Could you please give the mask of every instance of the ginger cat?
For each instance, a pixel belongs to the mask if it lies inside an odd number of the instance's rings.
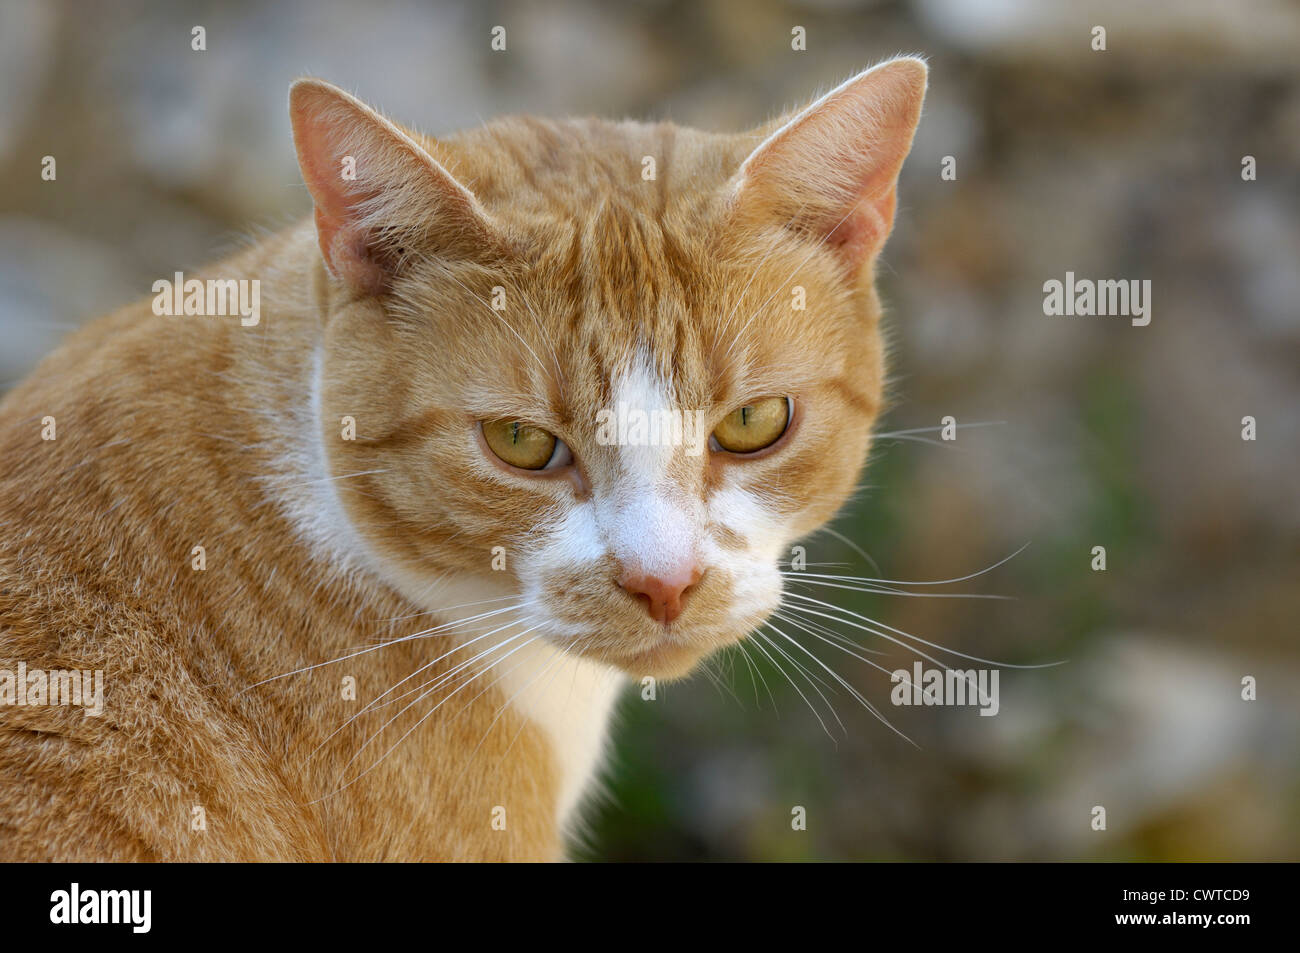
[[[893,223],[898,175],[919,118],[927,74],[921,60],[899,57],[858,75],[801,110],[746,135],[711,134],[666,124],[513,118],[436,140],[402,129],[330,84],[303,79],[289,93],[294,140],[315,217],[206,270],[223,291],[256,289],[245,315],[167,314],[172,301],[212,310],[212,287],[188,281],[89,324],[41,364],[0,406],[0,860],[558,860],[584,790],[600,765],[610,711],[626,677],[680,678],[708,653],[743,639],[781,603],[779,563],[795,540],[827,522],[854,488],[882,400],[882,349],[873,266]],[[102,672],[102,712],[54,703],[55,672]]]

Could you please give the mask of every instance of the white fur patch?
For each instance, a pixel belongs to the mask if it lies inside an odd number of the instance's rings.
[[[282,412],[293,417],[287,422],[280,444],[283,449],[275,464],[278,471],[270,481],[269,491],[274,493],[291,522],[316,556],[331,565],[350,571],[361,568],[378,571],[378,562],[348,519],[338,495],[336,481],[331,478],[321,432],[321,412],[323,353],[319,344],[312,356],[311,376],[303,403],[299,407],[285,406]]]
[[[540,728],[551,745],[559,771],[557,822],[566,833],[571,833],[576,822],[576,811],[590,782],[602,766],[610,717],[619,692],[627,680],[619,671],[565,652],[548,642],[538,641],[530,644],[508,661],[513,664],[502,678],[500,686],[514,708]]]
[[[658,445],[630,445],[617,448],[621,471],[617,489],[610,497],[596,501],[597,516],[615,557],[626,567],[647,574],[668,574],[696,560],[702,502],[690,499],[674,481],[670,471],[674,458],[683,455],[683,447],[665,443]],[[648,414],[682,409],[673,406],[672,386],[655,373],[648,358],[639,353],[612,386],[615,403]]]
[[[733,581],[732,616],[737,619],[751,617],[756,609],[771,611],[778,607],[782,588],[778,564],[785,538],[781,524],[763,507],[761,498],[753,491],[732,484],[714,493],[709,502],[708,513],[710,521],[727,527],[741,536],[746,544],[742,552],[727,551],[706,535],[702,549],[703,565],[720,567]]]

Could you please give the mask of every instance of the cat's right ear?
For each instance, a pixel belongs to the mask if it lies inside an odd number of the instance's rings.
[[[355,98],[322,80],[302,79],[290,88],[290,115],[299,166],[315,206],[315,220],[321,252],[330,271],[360,293],[381,294],[406,259],[422,254],[474,256],[494,244],[492,226],[476,198],[404,131]]]

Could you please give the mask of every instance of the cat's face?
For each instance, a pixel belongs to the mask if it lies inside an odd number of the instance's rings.
[[[641,676],[678,677],[711,651],[742,639],[780,605],[780,565],[796,540],[827,521],[854,489],[880,405],[883,369],[872,265],[892,221],[895,179],[919,112],[925,70],[916,60],[897,60],[854,79],[786,122],[750,136],[716,136],[665,125],[507,120],[440,142],[410,139],[330,87],[310,83],[295,90],[295,131],[327,264],[335,277],[321,373],[326,453],[348,518],[401,589],[433,588],[447,576],[502,582],[527,600],[527,619],[551,644]],[[344,413],[356,418],[356,440],[340,440],[335,422]],[[355,158],[355,179],[334,174]]]

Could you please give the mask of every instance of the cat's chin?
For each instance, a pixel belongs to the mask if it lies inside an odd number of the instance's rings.
[[[704,658],[719,646],[689,643],[670,638],[665,638],[648,647],[629,647],[622,649],[605,646],[594,648],[570,645],[566,650],[573,655],[617,669],[638,681],[649,676],[660,681],[676,680],[688,677]]]
[[[673,680],[685,678],[691,674],[708,652],[707,648],[666,641],[647,649],[609,660],[633,679],[652,677],[658,680]]]

